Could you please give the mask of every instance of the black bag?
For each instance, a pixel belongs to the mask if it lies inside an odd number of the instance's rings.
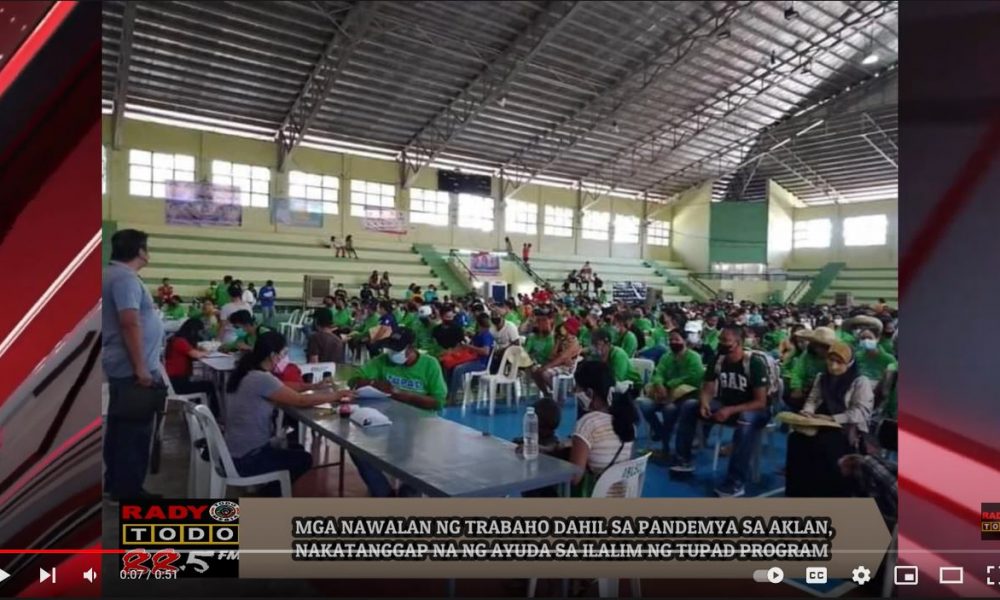
[[[146,421],[152,419],[155,414],[164,414],[167,395],[167,387],[161,383],[155,383],[149,387],[142,386],[135,382],[117,385],[116,393],[112,395],[108,408],[108,416],[127,421]]]

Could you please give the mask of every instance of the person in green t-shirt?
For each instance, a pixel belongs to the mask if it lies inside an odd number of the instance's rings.
[[[713,352],[717,352],[720,337],[719,322],[719,317],[715,314],[710,314],[705,319],[704,325],[701,337],[704,344],[711,348]]]
[[[334,331],[339,334],[343,334],[350,333],[353,322],[353,313],[345,300],[339,297],[335,297],[333,307],[329,309],[331,313]]]
[[[405,403],[429,411],[444,409],[447,388],[439,361],[416,350],[414,333],[406,328],[397,328],[391,336],[380,343],[383,353],[373,358],[360,368],[347,384],[355,390],[369,385],[389,395],[392,400]],[[404,483],[396,493],[384,473],[366,459],[351,453],[352,458],[372,497],[407,496],[416,495],[415,491]]]
[[[223,283],[216,287],[214,300],[216,305],[221,308],[230,301],[230,296],[229,289],[233,282],[233,278],[227,274],[223,279]]]
[[[896,357],[896,351],[895,336],[896,330],[895,325],[892,321],[884,322],[884,325],[878,345],[884,351]]]
[[[201,292],[200,298],[203,300],[207,299],[215,301],[217,297],[217,281],[211,281],[208,287]]]
[[[767,407],[767,394],[770,385],[767,366],[762,357],[745,352],[743,327],[725,327],[721,333],[716,364],[708,366],[699,398],[691,398],[683,403],[679,411],[676,456],[670,471],[677,473],[693,473],[692,447],[699,418],[706,424],[725,424],[735,427],[732,450],[725,481],[714,490],[719,497],[737,497],[745,495],[744,485],[749,480],[751,456],[771,415]]]
[[[801,352],[793,359],[788,379],[789,389],[789,397],[788,404],[796,409],[800,409],[808,396],[817,375],[825,371],[826,367],[826,355],[830,345],[837,340],[835,331],[828,327],[817,327],[814,331],[800,332],[799,336],[809,341],[805,352]]]
[[[615,345],[625,351],[626,355],[630,358],[634,357],[639,347],[639,342],[636,334],[632,329],[632,317],[626,313],[619,313],[614,320],[614,327],[616,336],[615,341]]]
[[[234,328],[237,334],[237,339],[230,343],[222,345],[220,349],[227,352],[238,351],[244,352],[252,351],[259,336],[263,333],[272,330],[264,325],[258,326],[252,314],[247,310],[239,310],[230,315],[229,322]]]
[[[788,338],[789,334],[786,328],[780,326],[774,319],[767,320],[767,331],[762,338],[761,342],[761,346],[764,351],[774,354],[778,354],[782,342]]]
[[[858,348],[855,354],[855,360],[861,374],[870,380],[872,388],[876,396],[875,401],[877,406],[888,395],[887,391],[891,384],[891,378],[898,369],[898,363],[895,357],[879,347],[875,333],[867,328],[858,333]]]
[[[508,300],[505,304],[497,305],[497,312],[506,320],[520,327],[522,320],[521,316],[518,312],[515,304],[513,300]]]
[[[178,320],[185,319],[189,316],[184,306],[179,295],[174,295],[164,304],[163,311],[164,319],[171,320]]]
[[[596,330],[591,333],[591,345],[594,357],[608,364],[617,383],[631,382],[633,390],[638,391],[642,383],[641,375],[633,366],[630,359],[624,350],[612,344],[611,336],[605,330]]]
[[[657,452],[657,459],[664,461],[669,454],[672,433],[682,402],[696,394],[700,389],[705,369],[700,355],[687,347],[683,332],[676,328],[669,333],[669,350],[661,357],[645,390],[646,396],[638,399],[639,410],[650,425],[652,441],[662,440],[663,446],[662,453]]]
[[[635,311],[634,320],[634,326],[648,336],[649,332],[653,330],[654,326],[653,323],[646,315],[645,309],[642,307],[637,307]]]

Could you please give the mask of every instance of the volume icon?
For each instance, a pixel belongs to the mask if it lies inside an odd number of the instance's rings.
[[[92,584],[96,578],[96,574],[92,567],[82,574],[84,579]]]

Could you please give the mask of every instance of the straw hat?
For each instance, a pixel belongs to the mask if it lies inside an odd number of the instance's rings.
[[[872,331],[877,335],[881,334],[883,327],[882,321],[875,317],[864,315],[859,315],[845,320],[843,325],[845,330],[852,331],[859,329],[868,329]]]
[[[832,328],[826,327],[818,327],[813,330],[800,330],[795,334],[799,337],[818,344],[826,345],[830,345],[838,341],[836,333]]]
[[[836,341],[830,344],[827,354],[827,356],[835,356],[841,359],[842,362],[849,364],[853,357],[853,352],[849,345],[841,341]]]

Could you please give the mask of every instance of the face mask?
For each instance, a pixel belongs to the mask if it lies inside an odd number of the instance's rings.
[[[700,336],[698,333],[692,332],[688,334],[687,339],[689,343],[696,345],[700,343]]]
[[[684,350],[685,346],[686,345],[682,344],[671,343],[670,346],[671,350],[675,353],[679,353]]]
[[[865,350],[871,351],[876,349],[877,345],[876,340],[872,339],[862,339],[859,343],[860,347]]]
[[[577,400],[580,407],[585,411],[589,410],[589,407],[591,403],[591,399],[587,393],[581,392],[576,392],[575,396]]]
[[[842,319],[836,318],[838,319],[834,319],[833,322],[836,327],[840,327],[842,325],[843,321]]]
[[[405,349],[398,352],[389,352],[388,355],[391,362],[397,365],[401,365],[405,364],[407,357],[407,353]]]
[[[284,372],[290,362],[289,356],[284,355],[275,363],[274,368],[274,372],[279,374]]]

